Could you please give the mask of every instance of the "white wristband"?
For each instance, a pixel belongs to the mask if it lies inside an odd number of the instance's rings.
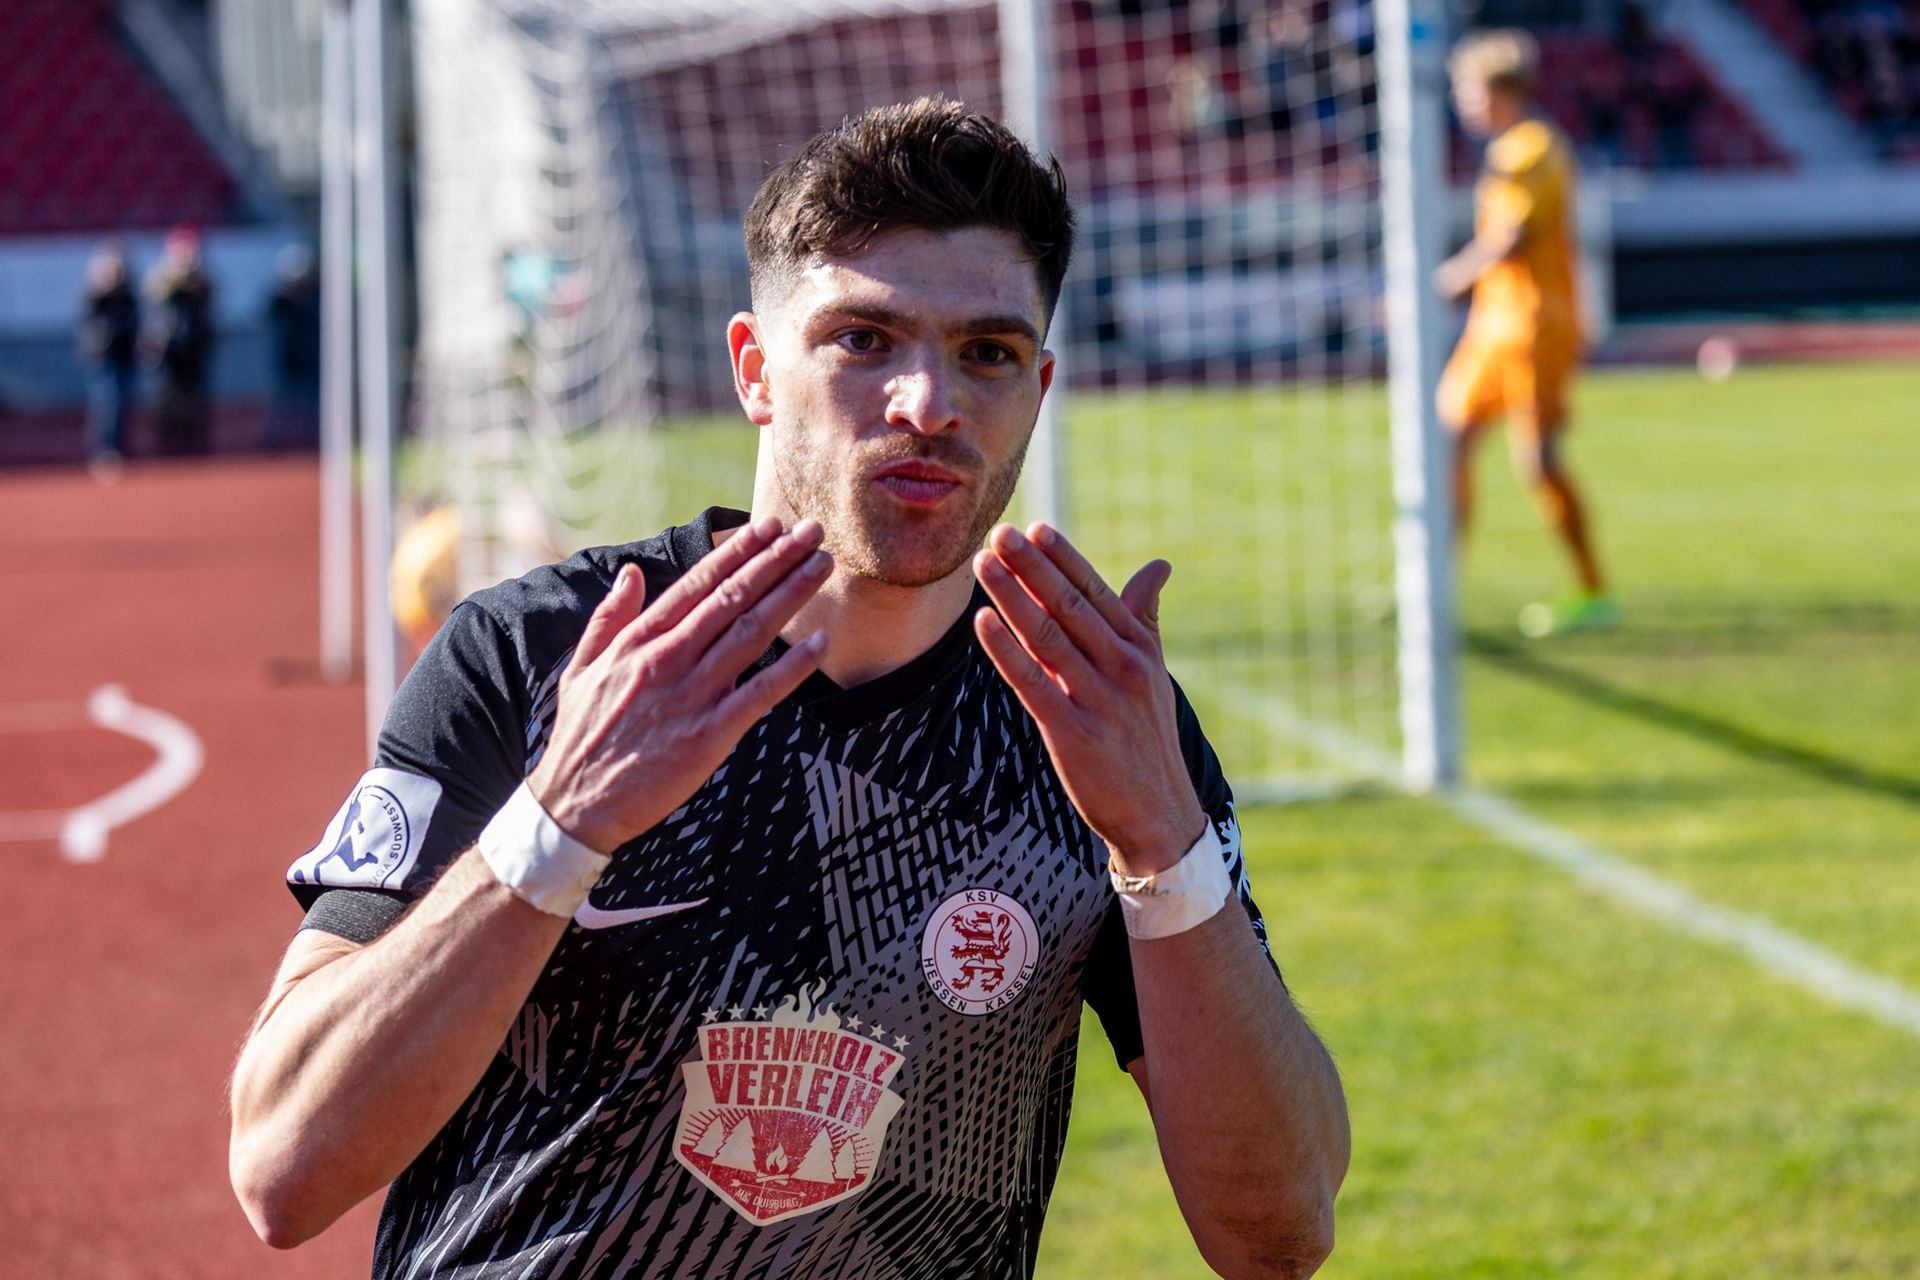
[[[1210,821],[1204,832],[1179,862],[1164,870],[1148,876],[1132,877],[1110,870],[1110,876],[1120,902],[1126,929],[1131,937],[1145,939],[1165,938],[1190,930],[1216,915],[1234,891],[1218,836]]]
[[[547,813],[523,781],[483,830],[476,847],[497,878],[514,894],[545,913],[571,918],[612,859],[569,836]]]

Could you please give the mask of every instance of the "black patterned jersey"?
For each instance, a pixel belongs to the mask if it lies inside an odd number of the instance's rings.
[[[490,1068],[454,1116],[390,1188],[380,1224],[374,1272],[381,1277],[743,1277],[880,1280],[1029,1276],[1065,1137],[1082,1004],[1092,1003],[1122,1064],[1142,1053],[1127,947],[1100,841],[1074,811],[1032,724],[962,620],[931,650],[882,678],[845,690],[818,674],[755,725],[697,793],[653,830],[622,847],[569,926]],[[475,595],[457,610],[402,685],[382,731],[377,757],[315,847],[288,871],[312,927],[368,942],[465,850],[538,759],[552,723],[559,673],[621,564],[638,563],[654,600],[744,515],[718,509],[642,543],[593,550]],[[1257,934],[1228,787],[1183,697],[1182,747]]]

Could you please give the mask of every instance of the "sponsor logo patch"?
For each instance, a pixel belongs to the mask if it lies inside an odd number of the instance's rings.
[[[698,1032],[699,1059],[682,1065],[686,1095],[673,1147],[677,1160],[750,1222],[761,1226],[815,1211],[861,1193],[871,1181],[890,1121],[904,1102],[888,1085],[903,1065],[909,1041],[851,1016],[844,1021],[833,1007],[815,1008],[816,993],[802,993],[771,1009],[754,1007],[757,1020],[742,1020],[748,1009],[711,1010]]]
[[[1039,934],[1030,913],[1010,895],[987,889],[966,889],[945,899],[929,917],[921,947],[923,976],[937,997],[955,1011],[972,1016],[993,1012],[1012,1004],[1026,988],[1033,974],[1039,951]]]
[[[335,887],[401,887],[416,861],[428,823],[443,789],[435,780],[395,769],[377,768],[363,775],[317,845],[294,862],[288,873],[289,881]]]

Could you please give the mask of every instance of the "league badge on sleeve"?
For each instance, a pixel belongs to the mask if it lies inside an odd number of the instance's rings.
[[[401,888],[417,859],[429,821],[443,790],[435,780],[392,768],[376,768],[362,776],[318,844],[294,862],[287,875],[292,883],[336,887]]]

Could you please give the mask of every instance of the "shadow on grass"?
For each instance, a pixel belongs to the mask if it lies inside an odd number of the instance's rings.
[[[1636,597],[1632,604],[1632,625],[1613,630],[1571,634],[1555,640],[1554,649],[1569,654],[1603,651],[1624,656],[1678,657],[1771,652],[1794,640],[1842,639],[1907,641],[1920,634],[1920,607],[1881,601],[1812,601],[1762,606],[1713,605],[1701,606],[1675,600]],[[1467,632],[1504,644],[1497,631],[1511,613],[1480,612],[1466,619]]]
[[[1838,786],[1920,807],[1920,780],[1875,770],[1846,758],[1796,744],[1700,711],[1615,685],[1595,675],[1550,662],[1530,648],[1483,631],[1468,630],[1464,637],[1466,652],[1507,672],[1614,711],[1691,736],[1756,761],[1785,768]]]

